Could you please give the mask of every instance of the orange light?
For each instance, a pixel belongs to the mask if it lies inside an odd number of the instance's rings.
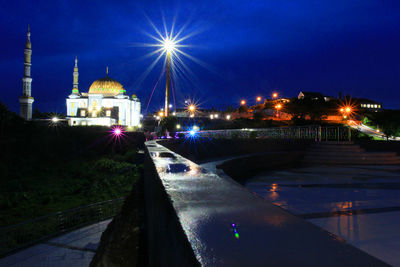
[[[272,97],[273,95],[273,98],[277,98],[278,97],[278,93],[273,93]]]
[[[279,110],[280,109],[282,108],[282,105],[280,104],[278,104],[274,107]]]
[[[340,111],[341,112],[343,113],[344,112],[344,108],[341,108]]]
[[[257,97],[256,101],[257,99],[257,102],[259,102],[263,99],[260,97],[261,96]]]
[[[196,108],[194,105],[189,105],[188,109],[190,110],[188,111],[194,112]]]
[[[162,118],[164,114],[161,110],[159,113],[160,118],[161,116]]]
[[[241,102],[241,105],[245,105],[246,103],[246,101],[245,100],[241,100],[240,104]]]
[[[346,112],[349,113],[351,112],[351,108],[350,107],[346,107]]]

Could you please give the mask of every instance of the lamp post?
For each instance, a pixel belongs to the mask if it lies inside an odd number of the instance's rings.
[[[168,117],[169,109],[169,104],[170,80],[170,59],[171,61],[170,51],[167,51],[167,63],[166,78],[166,82],[165,99],[165,108],[164,113],[165,117]]]
[[[166,82],[165,99],[165,103],[164,116],[168,118],[170,106],[169,100],[171,80],[170,74],[171,62],[171,53],[174,51],[176,43],[175,45],[175,41],[169,38],[165,38],[162,43],[163,48],[166,53],[166,69]]]

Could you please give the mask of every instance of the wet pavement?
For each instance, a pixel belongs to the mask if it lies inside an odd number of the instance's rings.
[[[216,167],[211,163],[207,163],[201,166],[175,153],[171,156],[171,151],[153,141],[146,143],[152,161],[158,174],[161,183],[153,183],[157,186],[161,186],[174,210],[177,219],[199,263],[204,266],[339,266],[364,266],[368,265],[381,266],[387,266],[383,262],[347,244],[341,239],[267,201],[265,201],[228,177],[219,175],[212,171]],[[169,245],[180,244],[177,239]],[[158,213],[154,213],[155,221]],[[166,262],[170,259],[164,258]]]
[[[89,266],[99,244],[101,235],[111,220],[106,220],[71,232],[43,242],[23,250],[4,258],[0,259],[0,266],[4,267],[13,266],[23,267],[27,266],[31,267],[60,266],[70,267],[74,266]]]
[[[261,174],[248,181],[245,186],[251,191],[265,199],[302,218],[306,219],[316,225],[330,232],[343,238],[349,243],[378,258],[394,266],[400,266],[400,228],[398,224],[400,220],[400,166],[322,166],[270,172]]]

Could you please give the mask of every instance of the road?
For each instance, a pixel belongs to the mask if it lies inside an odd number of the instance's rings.
[[[378,130],[376,130],[372,128],[361,123],[358,123],[354,121],[349,121],[349,126],[360,131],[365,134],[378,138],[381,138],[386,140],[385,134],[384,134]],[[400,137],[389,137],[388,140],[396,141],[400,141]]]

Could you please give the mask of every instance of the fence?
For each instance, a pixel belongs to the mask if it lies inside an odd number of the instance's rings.
[[[4,256],[16,250],[33,244],[45,239],[94,223],[111,218],[119,212],[124,202],[125,198],[119,198],[117,199],[110,200],[59,212],[41,217],[14,225],[5,227],[0,229],[0,257]]]
[[[227,139],[236,138],[265,138],[288,139],[306,139],[318,141],[351,141],[351,131],[349,127],[339,126],[328,126],[324,127],[316,125],[317,126],[282,127],[258,129],[241,129],[219,130],[200,131],[196,133],[198,136],[206,138],[229,138]]]

